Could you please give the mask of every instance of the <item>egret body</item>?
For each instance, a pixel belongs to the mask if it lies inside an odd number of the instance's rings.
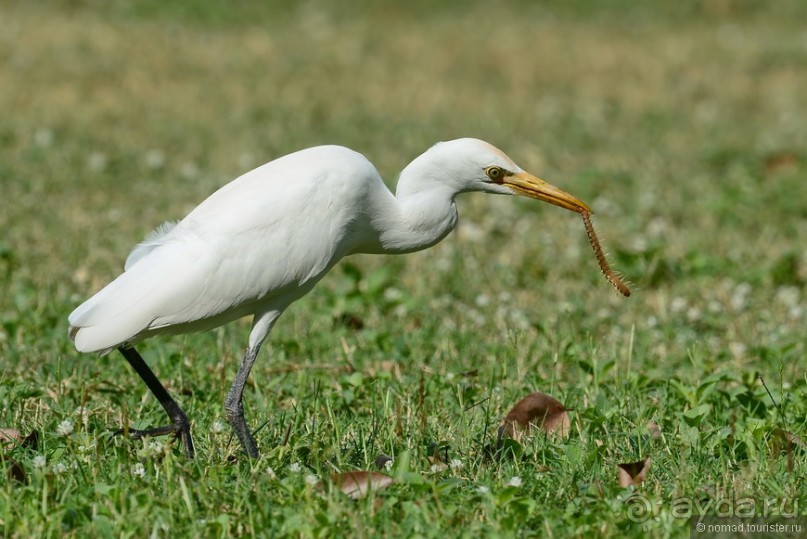
[[[526,172],[502,152],[484,141],[466,138],[437,144],[415,159],[401,172],[395,196],[389,191],[373,165],[363,155],[341,146],[321,146],[299,151],[277,159],[243,175],[216,191],[176,224],[161,225],[129,254],[122,274],[74,310],[69,317],[69,335],[80,352],[103,352],[119,349],[166,410],[172,424],[147,431],[131,431],[136,436],[173,433],[181,438],[187,455],[194,455],[188,418],[135,350],[134,344],[158,334],[174,334],[206,330],[251,314],[254,319],[242,363],[225,401],[225,411],[246,454],[257,458],[257,445],[245,421],[242,399],[245,384],[261,346],[284,309],[308,292],[343,257],[356,253],[396,254],[417,251],[436,244],[452,231],[457,222],[456,195],[469,191],[532,197],[579,213],[591,211],[582,201]]]

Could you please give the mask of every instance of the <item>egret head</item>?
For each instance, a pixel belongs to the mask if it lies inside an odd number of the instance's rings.
[[[575,212],[591,211],[587,205],[575,197],[523,170],[501,150],[481,140],[470,138],[465,138],[439,143],[426,152],[421,158],[428,157],[428,161],[440,169],[439,174],[450,179],[455,185],[457,192],[479,191],[488,193],[524,196],[544,201]]]

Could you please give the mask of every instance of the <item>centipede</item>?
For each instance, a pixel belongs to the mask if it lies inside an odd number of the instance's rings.
[[[603,275],[613,285],[615,289],[625,297],[628,297],[632,294],[629,288],[611,268],[603,251],[592,224],[589,212],[582,209],[581,213],[587,235],[591,246],[594,252]]]

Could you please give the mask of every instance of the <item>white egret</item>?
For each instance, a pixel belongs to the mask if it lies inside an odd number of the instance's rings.
[[[428,248],[443,239],[457,224],[456,194],[473,191],[535,198],[586,215],[590,210],[582,201],[522,170],[517,164],[494,146],[476,139],[465,138],[436,144],[409,164],[400,174],[395,196],[390,192],[372,164],[363,155],[341,146],[314,147],[283,156],[237,178],[211,195],[179,222],[158,227],[127,258],[123,273],[73,311],[69,318],[69,334],[79,352],[107,352],[118,348],[170,416],[171,425],[144,431],[130,431],[136,436],[172,433],[181,438],[187,456],[193,456],[189,419],[133,347],[138,342],[158,334],[176,334],[210,329],[248,315],[253,315],[252,329],[239,370],[225,400],[225,412],[243,448],[250,457],[258,457],[258,448],[245,420],[242,399],[244,388],[259,349],[280,315],[292,303],[307,293],[341,258],[354,253],[406,253]]]

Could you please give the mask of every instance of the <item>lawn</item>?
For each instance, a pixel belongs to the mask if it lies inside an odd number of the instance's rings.
[[[0,525],[4,537],[478,536],[688,536],[692,514],[782,516],[807,513],[805,431],[807,424],[807,32],[807,5],[799,1],[507,2],[381,3],[164,1],[113,2],[53,0],[0,5],[0,424],[3,434]],[[164,413],[120,355],[79,355],[66,337],[68,313],[119,273],[130,249],[161,222],[181,217],[218,187],[252,167],[297,149],[327,143],[345,144],[369,157],[392,187],[401,168],[435,142],[464,136],[480,137],[503,149],[524,168],[589,202],[610,261],[631,283],[633,296],[623,299],[601,276],[578,215],[535,201],[475,194],[458,197],[460,224],[452,235],[431,250],[404,256],[356,256],[344,261],[308,296],[285,313],[262,350],[245,393],[246,414],[263,454],[257,461],[244,458],[224,419],[223,401],[246,344],[249,319],[206,333],[149,340],[138,348],[192,418],[197,458],[188,462],[172,438],[137,441],[110,434],[122,424],[141,429],[164,423]],[[554,396],[570,411],[567,435],[540,428],[497,443],[497,427],[518,400],[536,390]],[[333,474],[375,469],[379,454],[393,459],[379,470],[395,482],[355,501],[333,486]],[[643,483],[620,487],[618,465],[649,460]],[[17,439],[37,431],[37,442]]]

